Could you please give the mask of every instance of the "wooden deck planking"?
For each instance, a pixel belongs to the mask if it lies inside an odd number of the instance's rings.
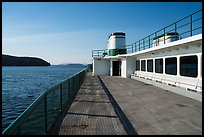
[[[137,134],[142,135],[168,135],[166,134],[175,135],[198,135],[202,134],[202,102],[197,101],[178,94],[135,80],[127,78],[127,79],[120,77],[100,76],[101,79],[105,85],[111,95],[115,100],[121,109],[127,117]],[[75,98],[75,99],[62,122],[59,132],[60,135],[126,135],[128,134],[124,127],[126,126],[122,123],[111,102],[100,82],[98,78],[89,75],[86,78]]]
[[[124,130],[123,126],[120,121],[114,110],[114,109],[109,100],[97,77],[87,76],[85,80],[77,94],[74,101],[71,106],[62,122],[59,133],[59,135],[117,135],[121,134],[125,135],[126,133]]]

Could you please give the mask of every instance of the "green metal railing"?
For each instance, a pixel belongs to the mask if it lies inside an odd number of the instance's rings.
[[[93,50],[92,53],[92,57],[105,57],[103,56],[107,55],[107,51],[105,50]]]
[[[166,37],[166,34],[171,33],[178,33],[178,38],[180,39],[196,35],[202,33],[202,9],[199,10],[175,22],[153,33],[143,38],[132,44],[122,47],[120,48],[125,48],[127,52],[127,54],[136,52],[147,49],[153,47],[153,40],[159,36],[162,36],[163,38],[162,42],[165,44],[168,37]],[[102,57],[108,53],[108,49],[104,49],[106,50],[93,50],[92,52],[92,57]],[[93,52],[94,53],[96,54],[93,55]],[[101,52],[98,52],[99,51]]]
[[[49,130],[53,123],[56,119],[62,112],[67,106],[69,104],[72,102],[84,79],[86,74],[87,68],[86,68],[75,74],[70,77],[62,82],[47,90],[42,93],[26,110],[14,121],[4,130],[2,134],[5,135],[30,135],[34,134],[37,135],[48,134]]]

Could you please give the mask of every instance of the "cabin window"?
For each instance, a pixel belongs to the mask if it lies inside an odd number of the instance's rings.
[[[147,71],[149,72],[153,72],[153,59],[149,60],[147,60]]]
[[[146,71],[146,60],[142,60],[141,63],[141,71]]]
[[[180,57],[180,75],[183,76],[193,77],[197,77],[198,73],[198,59],[196,55],[192,56],[188,56]]]
[[[155,72],[158,73],[163,73],[163,59],[155,59]]]
[[[140,60],[136,60],[136,71],[140,71]]]
[[[165,61],[165,73],[168,74],[173,75],[177,75],[177,58],[175,57],[171,57],[173,58],[166,58]]]

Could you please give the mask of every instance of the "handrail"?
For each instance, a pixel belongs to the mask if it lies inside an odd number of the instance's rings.
[[[56,85],[43,92],[27,109],[10,124],[2,133],[2,135],[15,134],[47,134],[49,129],[56,118],[56,114],[57,116],[59,112],[60,114],[66,106],[66,104],[70,103],[74,97],[75,94],[79,89],[84,79],[87,68],[86,68],[73,75]],[[61,98],[58,100],[54,100],[54,102],[52,102],[51,98],[53,95],[51,94],[59,94],[59,96],[54,96],[54,98]],[[58,107],[54,109],[54,105],[52,109],[52,104],[57,102],[59,102]],[[39,129],[36,129],[36,130],[32,128],[28,129],[34,125]],[[54,112],[56,113],[51,113],[52,110],[59,110]],[[34,120],[29,121],[28,120],[33,118],[37,118]],[[50,122],[49,118],[53,118]],[[68,88],[63,88],[63,87],[67,87]],[[37,123],[38,124],[33,124],[33,123]],[[50,123],[48,126],[48,122]],[[39,125],[42,124],[44,125]],[[36,132],[39,131],[38,133]]]
[[[179,33],[178,38],[178,40],[182,38],[183,38],[195,35],[202,32],[202,9],[201,9],[197,11],[184,17],[184,18],[177,20],[179,21],[174,22],[167,26],[160,29],[141,39],[137,41],[132,44],[128,45],[126,45],[123,47],[121,48],[125,48],[127,52],[127,54],[132,53],[146,49],[150,48],[154,45],[153,40],[154,38],[159,36],[159,35],[163,35],[163,43],[166,44],[166,40],[170,38],[166,38],[165,34],[171,32],[175,32]],[[108,51],[108,49],[104,49],[106,50],[93,50],[92,53],[92,57],[104,57],[104,55],[106,55]],[[194,15],[198,13],[201,13],[201,15],[195,19],[193,19]],[[189,18],[189,20],[187,23],[183,23],[182,25],[182,20],[183,21]],[[201,23],[198,25],[197,26],[196,22],[201,21]],[[187,31],[185,27],[189,27],[187,29]],[[199,30],[201,31],[197,32],[195,32]],[[167,29],[171,28],[170,29],[170,30]],[[149,38],[148,39],[148,40],[145,39]],[[181,30],[184,29],[186,30]],[[153,38],[151,38],[152,36]],[[94,51],[94,55],[93,53]],[[186,35],[188,36],[185,36]],[[138,43],[140,44],[137,44]]]

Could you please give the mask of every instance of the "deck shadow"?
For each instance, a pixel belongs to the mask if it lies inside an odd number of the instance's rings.
[[[135,129],[130,122],[125,114],[117,103],[113,96],[112,96],[110,92],[103,82],[99,76],[98,77],[98,78],[102,86],[105,91],[105,92],[107,95],[110,101],[113,106],[113,107],[115,110],[116,114],[117,114],[119,119],[123,125],[125,130],[128,135],[138,135],[138,134]]]

